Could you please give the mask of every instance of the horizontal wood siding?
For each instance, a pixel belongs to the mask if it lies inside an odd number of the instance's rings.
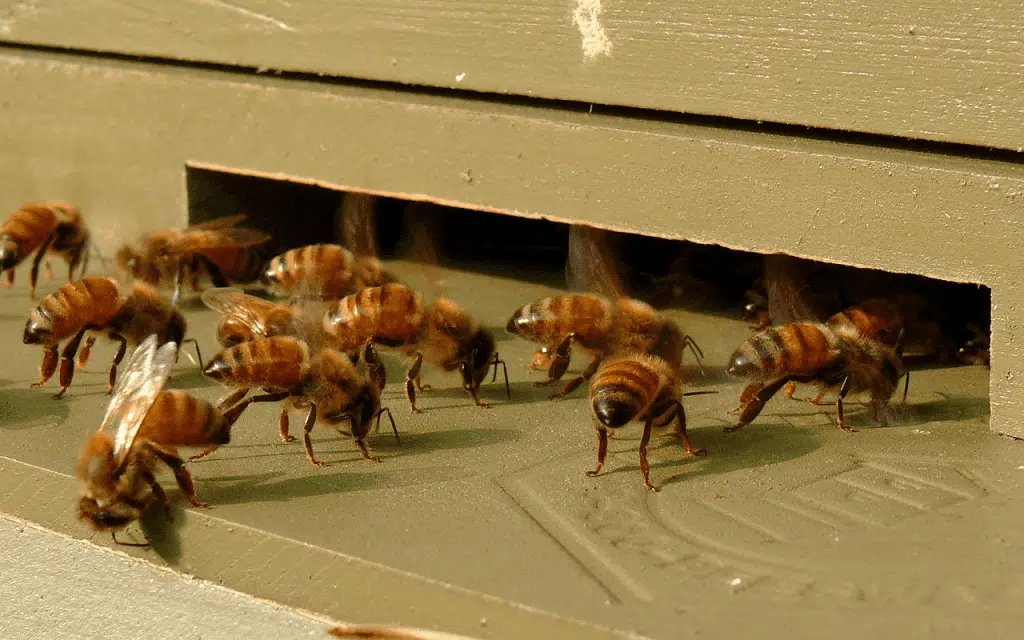
[[[0,2],[0,40],[416,84],[667,110],[1015,149],[1024,148],[1024,4],[986,0],[865,0],[708,2],[695,0],[292,0],[179,0],[39,0]]]

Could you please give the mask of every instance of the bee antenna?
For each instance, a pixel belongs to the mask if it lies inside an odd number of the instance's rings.
[[[509,402],[511,398],[509,381],[507,373],[507,367],[505,361],[500,359],[496,352],[492,363],[494,366],[494,374],[492,379],[492,383],[496,381],[498,370],[498,365],[500,364],[502,368],[505,382],[507,399]]]
[[[684,349],[688,346],[694,355],[700,369],[702,377],[706,375],[702,362],[704,355],[703,351],[692,337],[687,334],[684,338]]]
[[[190,342],[194,344],[197,357],[199,362],[198,363],[200,370],[202,370],[206,367],[204,367],[203,361],[197,339],[193,338],[183,340],[181,344],[183,345]]]
[[[396,425],[391,412],[389,408],[386,407],[381,409],[377,412],[376,419],[376,430],[379,430],[379,426],[382,415],[386,412],[391,424],[394,434],[396,438],[396,442],[400,445],[400,440],[399,435],[397,431]]]
[[[711,394],[716,394],[719,392],[716,390],[704,390],[700,391],[683,392],[681,395],[685,397],[690,396],[702,395]]]
[[[901,327],[896,339],[895,348],[896,353],[899,357],[903,357],[903,341],[905,334],[905,329]]]
[[[135,547],[145,547],[151,545],[148,541],[144,543],[122,542],[118,540],[114,531],[111,531],[111,535],[114,542],[115,543],[122,546]]]
[[[910,375],[909,369],[905,374],[905,384],[903,398],[902,402],[905,404],[906,402],[909,389]]]

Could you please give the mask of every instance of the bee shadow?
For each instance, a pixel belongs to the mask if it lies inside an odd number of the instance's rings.
[[[505,393],[503,380],[499,375],[499,380],[492,384],[489,379],[482,385],[479,394],[481,401],[489,403],[493,406],[530,404],[538,402],[551,402],[549,396],[562,388],[566,383],[562,382],[544,386],[537,386],[531,381],[522,381],[510,382],[508,397]],[[468,392],[460,387],[440,387],[417,393],[417,400],[434,397],[449,399],[465,399],[468,406],[472,406],[472,400]],[[586,391],[578,389],[565,398],[586,397]],[[422,407],[425,411],[444,408],[454,408],[461,405],[452,404],[442,407],[426,406]]]
[[[309,498],[346,492],[396,488],[446,482],[458,477],[474,475],[470,472],[444,467],[390,470],[386,473],[359,472],[374,463],[360,460],[339,471],[329,471],[281,479],[279,474],[265,473],[244,477],[211,478],[204,481],[203,497],[212,507],[216,505],[231,505],[264,502],[285,502],[295,499]],[[385,458],[381,465],[387,465]]]
[[[385,439],[386,434],[382,430],[373,444],[373,452],[379,452],[382,458],[441,450],[476,448],[518,440],[523,436],[517,431],[481,427],[477,428],[453,429],[427,432],[400,432],[401,444],[397,443],[393,437]]]
[[[142,532],[149,544],[149,548],[170,566],[176,566],[180,564],[182,550],[181,545],[181,529],[185,520],[190,514],[186,513],[187,509],[182,506],[180,496],[176,493],[168,496],[171,501],[172,521],[168,522],[163,507],[159,505],[149,509],[139,521]]]
[[[954,420],[959,421],[970,421],[988,417],[990,413],[989,398],[976,396],[956,396],[939,392],[935,393],[941,397],[922,402],[915,402],[911,399],[905,404],[898,402],[890,404],[889,427],[917,426],[929,423]],[[881,426],[867,418],[866,424]]]
[[[720,475],[734,471],[790,461],[812,453],[821,446],[821,441],[812,428],[792,426],[786,423],[769,425],[753,429],[749,426],[739,431],[726,434],[721,427],[731,424],[723,421],[713,427],[688,430],[694,447],[706,449],[708,454],[699,470],[683,470],[662,480],[665,485],[686,481],[695,477]],[[674,439],[666,438],[664,443],[658,449],[674,446],[685,459],[680,460],[678,455],[673,459],[650,465],[652,469],[679,468],[689,457]],[[635,473],[638,469],[638,464],[630,468]]]
[[[517,337],[508,333],[505,326],[486,326],[482,328],[489,333],[494,339],[496,343],[505,342]]]
[[[40,389],[24,389],[14,388],[0,390],[0,427],[7,429],[20,429],[31,428],[44,418],[56,418],[59,424],[63,424],[68,418],[70,410],[67,399],[57,399],[53,397],[53,392]]]

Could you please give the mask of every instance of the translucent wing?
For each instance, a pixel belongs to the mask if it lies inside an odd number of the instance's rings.
[[[771,254],[764,256],[763,267],[763,277],[767,298],[768,311],[771,322],[776,325],[802,321],[820,321],[827,317],[813,294],[808,275],[809,269],[802,260],[782,254]]]
[[[196,230],[191,228],[184,231],[173,243],[174,250],[180,252],[199,251],[203,249],[228,248],[241,248],[254,246],[265,243],[272,238],[269,234],[252,229],[244,228],[233,228],[208,230]]]
[[[189,226],[187,230],[207,230],[222,229],[235,226],[243,221],[247,218],[247,214],[236,214],[194,224]]]
[[[368,195],[353,193],[349,193],[344,196],[341,207],[343,241],[346,247],[359,257],[379,257],[379,250],[376,238],[376,217],[374,208],[376,197]]]
[[[242,322],[255,333],[267,337],[268,330],[263,320],[269,312],[279,305],[245,293],[239,289],[231,287],[210,288],[202,292],[201,300],[210,308],[225,316],[232,317]]]
[[[617,252],[615,232],[581,225],[573,225],[570,229],[568,245],[568,257],[566,267],[566,278],[569,289],[599,294],[614,299],[628,295],[623,275],[625,271]]]
[[[156,335],[151,335],[139,345],[122,366],[117,384],[100,429],[114,431],[115,455],[120,464],[131,447],[146,415],[160,393],[173,366],[177,350],[177,344],[171,341],[158,348]]]

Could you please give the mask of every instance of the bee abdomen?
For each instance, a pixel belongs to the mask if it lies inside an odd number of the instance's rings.
[[[180,390],[169,390],[160,394],[147,414],[141,427],[139,436],[157,444],[172,446],[197,446],[226,444],[230,438],[230,429],[222,415],[209,403]]]
[[[789,374],[809,373],[824,364],[832,355],[829,337],[824,333],[825,326],[812,323],[794,323],[775,327],[771,327],[755,335],[739,346],[730,359],[727,371],[732,375],[745,378],[769,378]]]
[[[108,323],[120,310],[122,301],[117,283],[110,278],[94,276],[87,277],[65,284],[42,300],[38,306],[30,313],[24,337],[26,343],[39,342],[34,338],[46,332],[51,341],[58,341],[71,336],[81,328],[88,325],[100,326]]]
[[[279,336],[240,343],[217,354],[204,369],[204,375],[229,385],[242,386],[268,386],[286,389],[294,388],[304,379],[308,370],[309,351],[307,345],[298,339],[286,336]]]
[[[626,359],[613,362],[603,367],[593,381],[590,392],[592,408],[599,421],[606,426],[613,428],[621,426],[629,422],[639,415],[657,394],[660,388],[661,380],[658,373],[640,361]]]
[[[14,213],[0,228],[0,235],[7,235],[24,242],[23,253],[26,254],[38,247],[57,226],[57,217],[49,207],[37,205],[24,205],[22,209]]]

